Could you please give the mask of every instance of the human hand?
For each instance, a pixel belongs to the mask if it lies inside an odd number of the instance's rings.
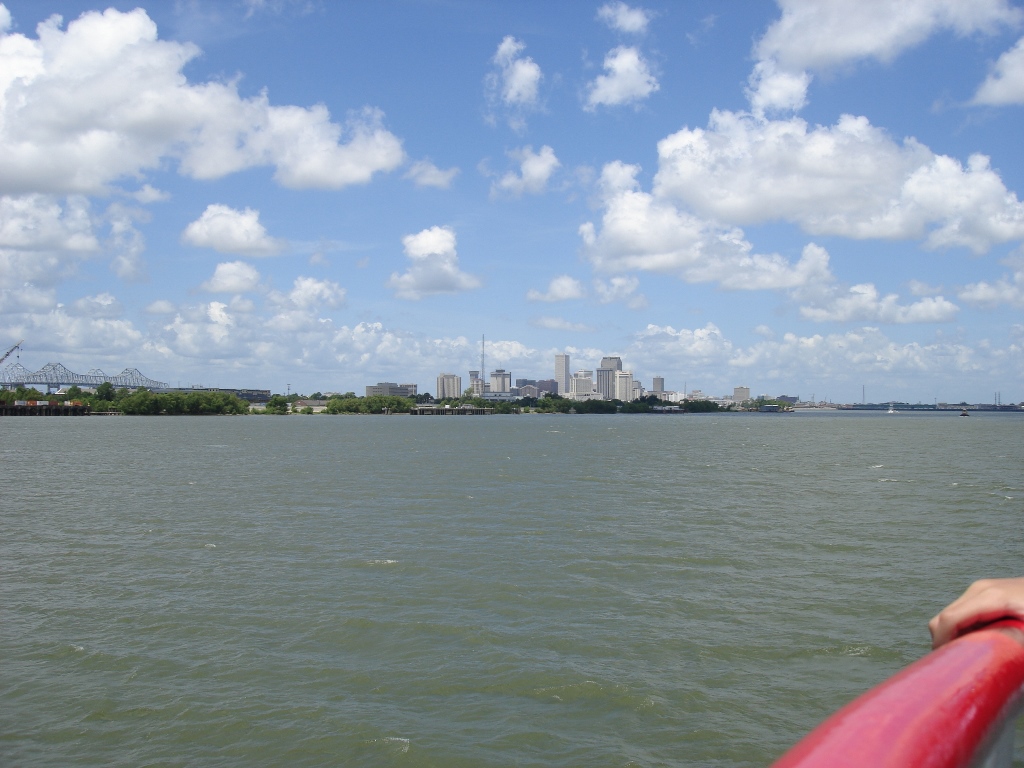
[[[932,638],[933,648],[937,648],[973,628],[1002,618],[1013,617],[1024,620],[1024,577],[1017,578],[985,579],[976,581],[959,597],[929,621],[929,628]]]

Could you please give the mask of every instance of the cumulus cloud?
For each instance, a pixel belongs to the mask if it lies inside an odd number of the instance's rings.
[[[1024,255],[1008,259],[1005,263],[1014,268],[1012,273],[1004,276],[993,282],[981,281],[967,285],[960,289],[957,295],[962,301],[978,306],[990,308],[1005,304],[1014,307],[1024,308]]]
[[[0,193],[101,193],[121,179],[135,179],[169,159],[176,160],[181,174],[208,180],[256,166],[273,166],[278,183],[295,188],[337,188],[369,181],[375,173],[393,170],[405,161],[401,141],[383,127],[383,114],[371,108],[352,113],[344,124],[332,122],[327,107],[272,106],[267,93],[243,99],[232,82],[189,83],[184,67],[201,53],[195,45],[159,39],[156,25],[141,8],[125,13],[110,8],[103,12],[88,11],[62,29],[62,19],[56,15],[38,25],[36,38],[7,33],[0,42]]]
[[[651,72],[649,66],[636,47],[620,46],[610,51],[604,59],[605,74],[599,75],[588,87],[585,109],[592,111],[601,105],[612,106],[635,103],[645,99],[660,88],[658,81]]]
[[[747,94],[755,113],[801,109],[805,104],[811,71],[825,71],[847,64],[871,59],[887,63],[904,51],[921,43],[937,31],[950,30],[961,36],[977,33],[993,33],[1002,27],[1018,25],[1024,14],[1006,0],[982,0],[966,3],[959,0],[904,0],[896,4],[883,0],[778,0],[783,13],[754,47],[759,60],[751,74]]]
[[[991,71],[974,96],[974,103],[978,104],[993,105],[1024,104],[1024,38],[1021,38],[1013,48],[1002,54],[993,66]]]
[[[654,185],[655,196],[685,204],[700,215],[725,223],[741,225],[777,220],[794,222],[808,232],[864,239],[923,239],[930,248],[962,246],[981,254],[993,245],[1024,237],[1024,205],[1005,186],[984,155],[972,155],[965,167],[957,159],[934,153],[912,138],[898,143],[863,117],[844,116],[833,126],[809,126],[803,119],[766,120],[744,113],[714,111],[706,130],[685,128],[659,142],[659,168]]]
[[[212,293],[243,293],[253,291],[259,286],[260,274],[253,266],[241,261],[218,263],[212,278],[201,285],[202,290]]]
[[[403,274],[393,273],[388,283],[398,298],[416,300],[429,295],[458,293],[480,287],[480,279],[460,271],[456,249],[456,236],[454,230],[449,227],[434,226],[415,234],[405,236],[402,241],[406,255],[412,261],[409,269]]]
[[[145,309],[147,314],[162,315],[172,314],[176,312],[176,305],[169,300],[162,299],[151,302]]]
[[[493,70],[485,77],[485,88],[488,100],[493,107],[499,106],[506,111],[510,126],[517,131],[525,128],[524,114],[539,105],[539,87],[543,77],[541,68],[531,57],[522,55],[526,45],[512,36],[506,36],[499,45],[492,59]],[[493,122],[494,118],[491,115],[488,119]]]
[[[190,223],[183,232],[181,238],[183,243],[197,247],[211,248],[222,253],[231,253],[250,256],[269,256],[280,252],[285,246],[284,241],[270,237],[259,220],[259,211],[249,208],[240,211],[221,204],[210,204],[198,219]]]
[[[645,296],[636,292],[639,286],[639,280],[632,276],[616,276],[607,281],[599,279],[594,280],[594,286],[601,303],[623,302],[631,309],[641,309],[647,307],[647,301]]]
[[[114,255],[111,267],[118,276],[126,280],[137,280],[142,278],[145,272],[142,257],[145,247],[144,235],[134,226],[136,220],[149,221],[149,214],[145,211],[128,208],[116,203],[107,208],[106,217],[110,224],[110,235],[108,246]]]
[[[601,181],[604,210],[600,231],[589,221],[580,227],[585,257],[601,272],[618,272],[640,270],[675,274],[691,283],[717,282],[725,288],[746,290],[769,289],[791,289],[832,280],[827,252],[809,245],[795,265],[777,254],[756,254],[739,229],[722,228],[679,209],[675,204],[640,189],[636,177],[640,167],[616,162],[604,166]]]
[[[287,301],[297,308],[306,309],[324,306],[329,307],[338,307],[344,304],[346,296],[346,290],[333,281],[316,279],[309,277],[300,276],[295,279],[292,290],[287,294]]]
[[[459,171],[456,166],[445,170],[440,169],[428,160],[422,160],[414,163],[404,177],[411,180],[419,187],[433,187],[441,189],[448,189]]]
[[[959,35],[995,32],[1000,26],[1014,26],[1022,20],[1022,11],[1005,0],[904,0],[894,3],[884,0],[777,0],[782,10],[782,16],[771,25],[756,46],[755,53],[762,60],[773,59],[789,71],[821,70],[864,59],[874,59],[884,62],[891,61],[902,52],[921,43],[937,31],[950,30]]]
[[[645,9],[632,7],[621,1],[606,3],[599,8],[597,18],[606,24],[612,29],[623,33],[637,34],[646,32],[649,23],[651,19],[651,13]]]
[[[532,319],[530,323],[536,327],[552,330],[575,332],[593,332],[593,328],[583,323],[575,323],[560,317],[547,316],[543,316]]]
[[[110,293],[105,292],[92,296],[83,297],[73,302],[71,306],[74,314],[86,317],[101,318],[116,318],[122,314],[122,307],[119,301]]]
[[[69,196],[62,207],[57,197],[41,194],[29,194],[18,196],[0,195],[0,247],[31,251],[67,251],[83,253],[98,251],[99,243],[93,231],[93,223],[88,201],[82,196]]]
[[[51,288],[41,288],[30,283],[26,283],[12,288],[0,287],[0,315],[48,313],[57,306],[55,291]],[[10,322],[6,325],[10,328]]]
[[[756,63],[748,80],[747,96],[755,115],[762,116],[767,112],[798,111],[807,104],[807,92],[811,82],[811,76],[805,72],[795,72],[781,71],[773,60],[767,60]]]
[[[801,316],[819,322],[865,322],[894,324],[948,322],[955,319],[959,309],[956,305],[941,296],[923,298],[908,305],[900,304],[898,295],[892,293],[882,297],[872,283],[853,285],[845,294],[835,295],[826,306],[806,306],[800,308]]]
[[[532,145],[508,152],[510,158],[519,162],[519,172],[509,171],[496,182],[492,184],[491,195],[508,194],[518,197],[525,193],[538,194],[544,191],[551,176],[561,165],[551,146],[543,145],[538,153],[533,152]]]
[[[0,288],[12,288],[28,283],[39,285],[53,285],[73,273],[81,262],[100,253],[100,244],[94,230],[95,223],[87,200],[80,196],[70,196],[62,204],[55,196],[32,194],[20,196],[0,196]]]
[[[803,335],[792,333],[762,333],[763,337],[747,347],[730,340],[713,322],[704,326],[692,329],[653,325],[636,334],[626,353],[641,369],[686,372],[701,368],[721,386],[731,388],[738,379],[750,381],[751,374],[763,382],[778,380],[796,382],[814,380],[829,381],[838,386],[856,372],[857,392],[860,382],[876,380],[891,384],[896,380],[915,379],[933,386],[938,382],[952,382],[961,388],[969,375],[981,375],[987,382],[995,370],[1006,376],[1020,366],[1020,354],[1013,349],[975,348],[963,343],[943,341],[928,343],[896,341],[876,327],[864,327],[840,333]]]
[[[535,289],[528,290],[527,299],[531,301],[555,302],[579,299],[585,297],[585,291],[580,281],[568,275],[562,275],[552,279],[546,292],[542,292]]]

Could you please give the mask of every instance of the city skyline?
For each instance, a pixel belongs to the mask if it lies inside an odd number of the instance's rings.
[[[600,361],[615,356],[637,382],[725,395],[741,382],[755,393],[798,393],[836,402],[860,402],[864,389],[880,401],[1024,401],[1024,146],[1024,0],[955,0],[742,2],[725,12],[714,0],[553,4],[407,0],[369,4],[247,0],[176,3],[3,0],[0,14],[0,350],[24,339],[21,362],[33,371],[58,361],[74,370],[138,368],[159,381],[300,391],[358,391],[374,382],[408,382],[431,392],[441,371],[464,377],[479,365],[479,339],[487,334],[487,368],[548,378],[554,354],[568,353],[577,369],[592,371],[595,391],[611,392],[618,373]]]

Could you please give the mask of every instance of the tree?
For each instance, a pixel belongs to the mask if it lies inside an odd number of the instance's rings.
[[[265,413],[275,415],[286,415],[289,411],[289,403],[287,397],[277,394],[279,395],[273,395],[268,402],[264,411]]]
[[[109,401],[113,400],[115,396],[115,390],[113,386],[109,381],[105,381],[96,388],[95,394],[98,399]]]

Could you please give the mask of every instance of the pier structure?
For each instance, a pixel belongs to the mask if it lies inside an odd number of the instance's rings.
[[[464,405],[454,408],[435,405],[418,405],[411,408],[410,415],[456,416],[463,415],[491,415],[495,412],[493,408],[478,407],[470,405]]]

